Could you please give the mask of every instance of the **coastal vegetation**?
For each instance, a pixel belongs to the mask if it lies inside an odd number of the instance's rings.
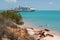
[[[14,33],[15,30],[14,29],[16,29],[17,30],[18,27],[17,27],[17,25],[15,25],[16,24],[22,25],[23,24],[23,21],[22,21],[22,16],[18,14],[17,14],[17,12],[13,12],[13,11],[3,11],[3,12],[0,12],[0,40],[2,40],[2,38],[7,38],[11,40],[17,40],[17,36],[16,37]],[[14,23],[16,23],[14,24]],[[13,29],[13,30],[12,29]],[[11,31],[12,30],[12,31]]]
[[[5,11],[0,13],[0,17],[3,17],[5,19],[10,20],[16,23],[17,24],[22,25],[23,24],[22,17],[21,15],[16,12],[12,11]]]

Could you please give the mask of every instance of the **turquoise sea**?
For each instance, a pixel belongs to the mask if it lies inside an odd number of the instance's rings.
[[[40,27],[46,28],[60,32],[60,11],[58,10],[41,10],[39,11],[38,9],[37,11],[31,12],[20,12],[22,16],[24,21],[27,21],[33,25],[34,25],[38,28],[42,28]]]

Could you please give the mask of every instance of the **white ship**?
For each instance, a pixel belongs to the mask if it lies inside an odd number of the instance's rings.
[[[36,10],[34,8],[22,7],[19,6],[19,7],[12,10],[10,11],[22,12],[31,12]]]

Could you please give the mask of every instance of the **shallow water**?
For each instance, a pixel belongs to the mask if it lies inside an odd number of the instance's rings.
[[[56,31],[60,32],[60,11],[58,10],[51,10],[47,11],[49,10],[43,11],[39,10],[41,11],[38,10],[34,12],[20,12],[22,16],[24,21],[27,21],[33,25],[34,25],[38,28],[42,28],[40,27],[44,28],[48,28],[52,30],[56,30]]]

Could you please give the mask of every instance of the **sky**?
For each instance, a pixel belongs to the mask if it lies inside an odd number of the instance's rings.
[[[37,10],[60,10],[60,0],[0,0],[0,10],[9,9],[15,8],[19,6],[27,7],[31,7],[36,9]]]

